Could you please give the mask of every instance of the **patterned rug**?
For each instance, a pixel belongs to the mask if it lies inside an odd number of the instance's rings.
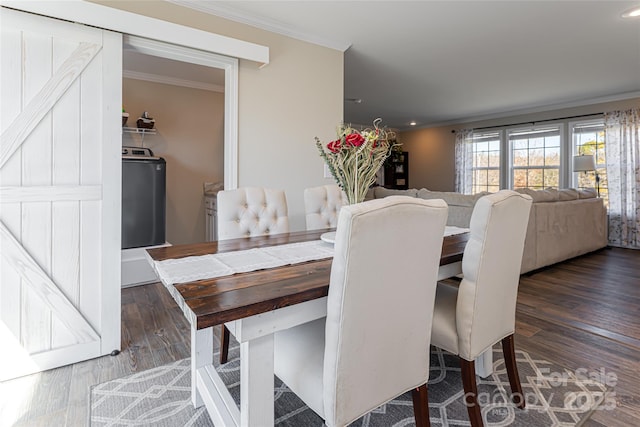
[[[517,410],[507,397],[510,389],[501,351],[494,350],[494,374],[488,379],[478,379],[479,400],[486,426],[578,426],[595,410],[604,408],[606,386],[581,372],[572,372],[552,365],[523,351],[517,351],[517,361],[526,401],[526,410]],[[97,385],[91,391],[90,425],[94,427],[103,426],[213,426],[204,407],[194,410],[190,402],[190,359],[184,359],[170,364]],[[466,408],[464,404],[460,370],[457,357],[432,347],[431,372],[428,388],[431,426],[469,426]],[[324,422],[276,377],[275,382],[275,417],[277,426],[322,426]],[[351,426],[397,427],[414,425],[412,397],[410,393],[406,393],[357,420]],[[217,368],[237,403],[239,399],[239,346],[231,347],[228,364]]]

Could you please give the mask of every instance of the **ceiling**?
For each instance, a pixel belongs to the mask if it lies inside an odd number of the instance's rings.
[[[634,6],[640,6],[639,1],[410,1],[236,1],[172,0],[177,4],[344,51],[344,120],[351,123],[366,124],[380,116],[388,126],[405,130],[413,120],[420,127],[476,120],[640,96],[640,18],[622,20],[621,13]],[[350,99],[363,100],[358,104]]]

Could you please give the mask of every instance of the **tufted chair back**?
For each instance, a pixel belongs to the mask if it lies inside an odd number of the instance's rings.
[[[524,409],[525,403],[516,362],[514,340],[516,303],[525,237],[532,203],[532,197],[510,190],[503,190],[480,198],[475,205],[470,219],[470,236],[464,251],[462,263],[463,278],[457,287],[443,282],[438,284],[431,333],[431,344],[458,355],[460,361],[465,403],[472,427],[482,427],[484,422],[478,399],[475,366],[475,359],[486,351],[491,351],[495,343],[502,341],[504,361],[512,393],[511,398],[518,408]]]
[[[531,197],[507,190],[502,191],[480,198],[474,207],[470,224],[470,238],[465,249],[462,263],[463,279],[459,287],[456,312],[458,335],[458,354],[466,360],[472,360],[503,338],[514,333],[516,301],[524,243],[532,201]]]
[[[440,257],[448,208],[443,200],[425,200],[403,196],[392,196],[387,198],[346,206],[341,210],[336,232],[335,253],[332,264],[327,302],[327,317],[277,332],[274,341],[274,366],[276,375],[331,427],[346,426],[371,410],[410,390],[424,389],[421,401],[414,392],[414,413],[419,426],[429,425],[426,386],[429,375],[429,355],[430,331]],[[385,252],[379,249],[403,247],[402,251]]]
[[[429,355],[430,331],[439,263],[448,208],[443,200],[424,200],[401,196],[392,196],[387,198],[345,207],[339,217],[327,305],[326,336],[323,383],[325,419],[328,425],[347,425],[364,414],[404,392],[427,382],[429,375]],[[404,248],[389,258],[389,253],[381,254],[380,248]],[[403,219],[394,224],[393,218]],[[398,354],[403,356],[398,364]]]
[[[306,217],[306,224],[307,230],[311,230],[329,228],[334,228],[337,226],[338,218],[341,207],[348,204],[345,193],[340,189],[338,185],[326,185],[305,189],[304,198]]]
[[[233,190],[228,190],[217,192],[218,236],[219,240],[272,234],[285,233],[289,231],[288,211],[285,193],[281,190],[270,189],[255,187],[246,187]]]

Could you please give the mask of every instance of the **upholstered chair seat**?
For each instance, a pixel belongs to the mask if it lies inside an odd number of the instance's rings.
[[[338,185],[326,185],[305,189],[304,198],[307,230],[311,230],[329,228],[335,228],[337,224],[339,214],[341,207],[348,204],[346,194],[340,189]]]
[[[222,240],[245,237],[259,236],[289,232],[288,208],[285,193],[281,190],[256,187],[246,187],[237,189],[217,192],[217,211],[218,239]],[[227,363],[230,332],[227,327],[222,324],[220,338],[220,364]]]
[[[377,407],[408,391],[412,391],[416,426],[429,426],[429,415],[426,383],[429,376],[429,359],[430,329],[438,270],[448,206],[441,200],[424,200],[402,196],[391,197],[342,207],[337,225],[335,251],[331,269],[326,318],[277,332],[274,339],[274,367],[276,375],[314,411],[325,420],[326,426],[346,426]],[[402,247],[402,251],[380,251],[381,248]],[[389,221],[389,218],[402,218],[402,221]]]
[[[437,287],[431,338],[432,344],[459,356],[466,403],[472,427],[483,426],[482,414],[478,403],[474,360],[483,353],[490,350],[495,343],[501,342],[514,403],[520,408],[524,408],[525,404],[516,364],[513,338],[515,329],[515,310],[524,243],[532,201],[530,196],[507,190],[502,191],[479,198],[474,208],[470,224],[470,238],[465,248],[462,263],[462,279],[457,286],[441,283]]]

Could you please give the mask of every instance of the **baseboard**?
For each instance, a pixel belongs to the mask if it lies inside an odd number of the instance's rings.
[[[127,249],[121,251],[121,287],[124,288],[134,286],[142,285],[159,281],[159,280],[149,263],[146,256],[146,250],[151,248],[171,246],[168,242],[162,245],[137,248]]]

